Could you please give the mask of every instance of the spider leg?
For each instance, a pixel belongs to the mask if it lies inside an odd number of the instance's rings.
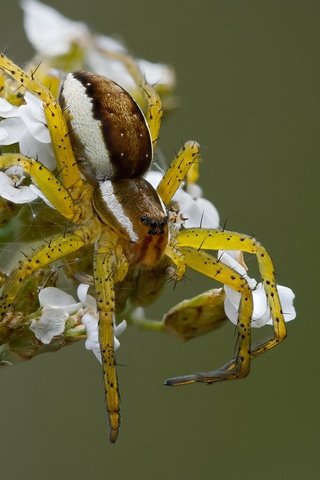
[[[167,205],[170,201],[194,165],[198,165],[200,154],[200,147],[198,143],[193,141],[189,141],[184,144],[175,157],[169,168],[165,173],[158,186],[157,191],[163,202]]]
[[[21,167],[26,173],[28,173],[34,182],[49,201],[56,210],[67,219],[72,219],[74,216],[74,204],[71,196],[66,189],[48,169],[41,163],[37,161],[20,154],[7,153],[9,154],[0,155],[0,169],[6,169],[13,166]]]
[[[116,242],[109,233],[99,240],[95,253],[94,262],[94,281],[99,317],[99,339],[103,366],[106,402],[109,418],[110,430],[110,441],[115,442],[117,438],[120,425],[120,404],[114,347],[114,329],[115,307],[115,299],[114,282],[113,278],[115,263],[115,248]]]
[[[181,252],[184,257],[186,265],[195,270],[209,277],[229,286],[241,294],[238,322],[237,327],[239,338],[239,345],[236,360],[231,366],[227,365],[216,371],[173,378],[166,381],[166,385],[180,385],[192,383],[199,381],[204,381],[208,383],[245,377],[249,372],[250,367],[251,335],[251,321],[253,309],[253,300],[251,290],[246,280],[231,268],[225,265],[219,260],[206,252],[189,247],[182,247]],[[205,374],[205,381],[203,376]]]
[[[274,268],[272,260],[265,248],[253,237],[235,232],[204,229],[192,229],[179,232],[177,240],[178,246],[191,246],[196,249],[231,250],[239,250],[253,254],[257,256],[258,265],[260,273],[274,325],[274,338],[257,347],[252,350],[252,355],[256,355],[271,348],[286,338],[286,326],[276,285]]]
[[[96,45],[101,54],[118,61],[122,63],[142,93],[146,101],[147,105],[146,119],[148,124],[153,145],[154,148],[159,136],[161,121],[163,113],[161,100],[159,95],[153,87],[148,84],[135,59],[126,53],[122,52],[108,51]]]
[[[5,281],[0,299],[0,318],[8,311],[12,310],[15,299],[19,294],[20,287],[27,278],[35,272],[57,260],[66,256],[95,241],[99,234],[99,227],[100,223],[97,221],[92,223],[89,227],[79,229],[70,234],[56,236],[48,242],[37,249],[29,256],[20,261],[18,265],[10,274]]]
[[[43,106],[57,163],[57,168],[61,177],[63,185],[68,188],[76,184],[80,187],[81,181],[80,174],[73,153],[70,141],[67,125],[62,111],[60,106],[49,90],[35,77],[33,73],[28,74],[15,64],[2,53],[0,53],[0,70],[2,70],[8,75],[19,83],[23,87],[43,102]]]

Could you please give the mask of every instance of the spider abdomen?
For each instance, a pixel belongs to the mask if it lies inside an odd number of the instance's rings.
[[[60,103],[66,112],[70,136],[76,159],[81,170],[90,182],[94,184],[98,181],[140,177],[146,172],[152,159],[152,143],[148,126],[145,118],[140,108],[127,91],[111,80],[100,75],[86,72],[76,72],[68,75],[63,83],[60,94]]]

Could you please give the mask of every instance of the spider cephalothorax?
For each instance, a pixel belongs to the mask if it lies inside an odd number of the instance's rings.
[[[209,383],[243,377],[248,374],[251,358],[277,345],[286,335],[286,328],[274,276],[273,264],[264,247],[252,237],[238,233],[206,228],[179,228],[184,213],[168,213],[168,206],[192,166],[199,161],[199,145],[195,142],[185,142],[155,190],[143,177],[150,165],[158,136],[162,114],[160,98],[154,89],[148,85],[132,60],[125,55],[124,64],[133,66],[131,71],[145,98],[145,115],[127,92],[110,80],[94,74],[83,72],[68,75],[61,88],[60,103],[32,74],[28,75],[2,54],[0,58],[0,68],[26,89],[42,101],[57,165],[56,171],[52,174],[41,162],[41,158],[36,160],[17,153],[3,154],[0,158],[0,169],[19,166],[29,175],[55,210],[69,222],[69,226],[20,261],[7,277],[2,280],[4,284],[0,304],[0,312],[5,320],[7,312],[14,311],[24,284],[35,273],[63,258],[76,278],[76,266],[68,264],[68,259],[83,250],[93,249],[93,266],[91,270],[99,315],[99,337],[112,442],[116,440],[120,423],[118,383],[114,355],[114,330],[116,309],[122,309],[129,298],[141,304],[153,299],[173,268],[176,279],[182,278],[187,266],[230,287],[241,294],[237,325],[239,340],[236,356],[219,370],[169,379],[166,384],[175,385],[197,382]],[[252,292],[245,278],[206,250],[239,250],[256,255],[274,326],[274,337],[258,345],[251,346],[251,321],[253,310]]]
[[[168,241],[167,213],[165,207],[154,188],[143,178],[136,178],[134,179],[126,179],[115,181],[106,180],[99,183],[93,194],[93,202],[94,208],[102,222],[107,224],[116,229],[123,242],[124,253],[130,265],[139,263],[145,266],[153,266],[157,264],[161,258]]]

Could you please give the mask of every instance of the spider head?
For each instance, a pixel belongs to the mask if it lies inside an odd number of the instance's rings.
[[[110,225],[118,232],[121,243],[129,264],[140,264],[146,267],[153,267],[158,263],[168,242],[168,216],[164,205],[154,188],[143,177],[133,179],[125,179],[112,182],[108,180],[99,183],[94,192],[93,201],[94,208],[103,223]]]

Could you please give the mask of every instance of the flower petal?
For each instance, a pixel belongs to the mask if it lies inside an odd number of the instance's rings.
[[[37,195],[27,186],[23,186],[15,187],[11,178],[7,176],[4,172],[0,172],[0,196],[5,199],[18,204],[22,204],[31,202],[37,198]]]
[[[158,63],[154,63],[143,59],[139,59],[138,64],[141,71],[144,75],[148,84],[153,85],[162,85],[169,89],[173,88],[176,82],[175,74],[173,68],[165,64]]]
[[[284,316],[286,322],[293,320],[296,318],[296,312],[293,303],[295,296],[294,292],[289,288],[285,286],[278,285],[277,288],[279,294],[282,307],[282,309]]]
[[[1,127],[0,128],[0,145],[4,145],[4,143],[3,143],[8,136],[8,133],[6,129]]]
[[[14,117],[19,116],[19,107],[15,106],[11,104],[5,99],[1,97],[0,98],[0,117],[5,118]]]
[[[122,334],[125,330],[127,326],[127,324],[126,320],[122,320],[117,326],[116,324],[115,331],[115,335],[118,336]]]
[[[257,284],[256,280],[249,277],[246,270],[243,265],[239,263],[243,258],[241,252],[233,250],[229,250],[227,251],[223,250],[219,250],[218,255],[219,260],[226,265],[230,267],[247,280],[249,287],[253,290]]]
[[[19,142],[22,134],[25,129],[24,125],[20,118],[16,117],[12,117],[14,118],[9,118],[5,119],[0,122],[2,132],[0,144],[3,145],[11,145]]]
[[[97,306],[96,299],[92,296],[87,293],[89,288],[89,284],[83,284],[83,283],[78,286],[77,293],[77,295],[80,301],[82,301],[86,308],[89,308],[95,311],[97,310]]]
[[[201,227],[203,228],[218,228],[219,222],[219,214],[215,206],[208,200],[202,197],[195,200],[197,206],[202,213],[201,214]],[[215,225],[215,227],[212,227],[212,225]]]
[[[191,198],[189,194],[180,188],[179,188],[172,200],[178,203],[182,213],[187,219],[184,224],[185,228],[197,228],[201,226],[204,228],[218,228],[218,223],[219,219],[218,214],[212,204],[212,209],[209,209],[208,204],[204,209],[200,202],[199,206],[196,201]],[[210,211],[210,214],[206,213]],[[214,210],[216,213],[213,214]]]
[[[124,88],[129,91],[135,88],[135,83],[123,64],[118,61],[113,59],[107,58],[97,51],[95,50],[89,50],[87,60],[89,69],[101,75],[103,75],[109,78],[120,85]]]
[[[52,171],[56,166],[56,161],[53,152],[51,143],[47,144],[38,142],[30,133],[25,127],[24,131],[20,132],[19,140],[20,152],[25,155],[38,160],[50,170]]]
[[[60,309],[54,309],[50,307],[44,307],[40,318],[38,321],[34,320],[31,322],[30,329],[41,342],[45,344],[49,344],[55,335],[56,336],[62,334],[65,328],[65,323],[68,317],[68,313]]]
[[[98,326],[98,314],[94,315],[88,312],[82,318],[82,322],[86,329],[87,339],[86,337],[85,345],[86,349],[91,350],[95,355],[101,364],[102,362],[99,339]],[[115,327],[115,335],[120,335],[125,329],[127,325],[126,321],[124,319],[120,324]],[[114,335],[114,350],[118,349],[120,345],[119,340]]]
[[[58,288],[54,287],[46,287],[41,290],[39,294],[39,300],[40,306],[46,308],[57,309],[56,310],[61,309],[67,314],[75,312],[83,306],[82,302],[76,302],[74,298],[70,295]]]
[[[84,303],[85,305],[86,301],[87,293],[90,285],[82,283],[80,284],[79,285],[77,291],[77,295],[80,301]]]
[[[21,119],[24,123],[32,136],[38,141],[44,143],[50,143],[51,140],[45,116],[44,114],[43,105],[41,101],[33,95],[26,91],[25,98],[26,104],[22,105],[19,109],[19,115]]]
[[[224,308],[226,315],[231,322],[235,325],[237,325],[238,319],[238,307],[235,306],[228,295],[225,299],[224,302]],[[239,297],[239,302],[240,300],[240,295]]]
[[[22,7],[24,11],[24,27],[29,40],[38,53],[49,56],[54,56],[66,54],[71,48],[73,43],[77,43],[80,45],[86,45],[89,37],[89,31],[87,27],[84,23],[71,21],[63,16],[53,8],[43,4],[35,0],[22,0]]]
[[[90,313],[86,313],[82,318],[82,322],[86,329],[87,337],[85,343],[85,348],[92,351],[95,355],[101,364],[102,361],[100,349],[100,345],[98,335],[98,321],[96,317]]]
[[[253,298],[254,306],[251,324],[254,328],[259,328],[267,324],[270,319],[271,319],[270,312],[267,302],[267,298],[262,284],[261,283],[257,285],[257,288],[253,292]]]

